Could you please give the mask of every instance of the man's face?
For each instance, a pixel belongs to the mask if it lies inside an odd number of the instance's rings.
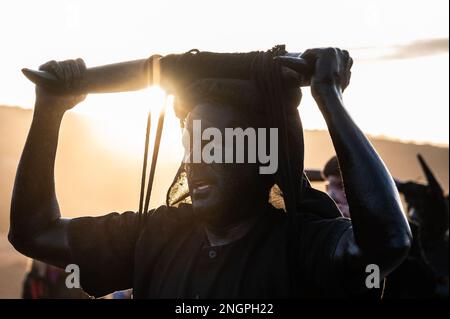
[[[350,218],[349,208],[342,181],[340,177],[332,175],[329,175],[327,178],[326,190],[328,194],[336,203],[338,207],[344,216],[345,217]]]
[[[263,177],[259,174],[258,165],[254,163],[223,163],[205,163],[202,158],[202,163],[192,163],[192,156],[190,163],[185,163],[189,188],[194,211],[199,217],[213,225],[229,225],[251,217],[256,214],[254,207],[255,200],[261,200],[267,202],[267,194],[263,194],[265,189],[262,184]],[[193,146],[195,136],[194,132],[194,121],[201,121],[201,133],[207,128],[216,128],[221,132],[222,140],[214,144],[217,149],[222,151],[224,160],[225,146],[225,128],[245,127],[246,123],[234,108],[226,105],[213,105],[204,103],[196,106],[187,117],[183,139],[183,143],[185,147],[186,156],[194,151]],[[202,151],[206,145],[211,141],[202,141]]]

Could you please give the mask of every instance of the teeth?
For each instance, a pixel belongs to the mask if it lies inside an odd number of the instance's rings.
[[[202,186],[198,186],[197,189],[199,190],[203,190],[208,188],[210,186],[208,185],[200,185]]]

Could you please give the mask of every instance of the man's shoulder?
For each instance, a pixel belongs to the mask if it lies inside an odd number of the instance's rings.
[[[178,218],[182,218],[191,216],[193,213],[192,205],[190,204],[183,203],[178,206],[172,206],[162,205],[155,209],[149,212],[150,216],[155,217],[164,215]]]
[[[171,224],[177,224],[194,223],[194,215],[192,205],[183,203],[176,207],[164,205],[162,205],[155,209],[145,214],[145,219],[149,222],[147,223],[153,224],[161,222]]]
[[[271,219],[274,220],[289,222],[291,221],[297,223],[321,223],[336,222],[351,223],[349,219],[342,216],[324,216],[315,212],[307,211],[302,211],[292,215],[292,216],[288,215],[284,210],[273,207],[266,216]]]

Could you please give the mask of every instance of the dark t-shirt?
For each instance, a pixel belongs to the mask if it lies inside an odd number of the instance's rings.
[[[80,278],[83,289],[91,295],[99,297],[117,290],[133,288],[134,298],[279,298],[302,297],[331,297],[345,294],[333,263],[333,256],[338,240],[351,225],[350,220],[343,218],[325,219],[312,214],[300,214],[293,218],[287,216],[284,212],[271,207],[261,215],[258,221],[244,237],[230,244],[214,247],[209,245],[202,223],[195,218],[190,205],[183,205],[177,208],[163,206],[142,216],[140,223],[136,213],[128,212],[122,214],[114,213],[99,217],[84,217],[73,219],[69,227],[69,242],[74,262],[80,266]]]

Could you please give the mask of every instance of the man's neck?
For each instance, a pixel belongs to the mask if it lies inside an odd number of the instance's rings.
[[[224,245],[229,244],[245,236],[251,229],[257,221],[258,217],[253,217],[253,218],[238,222],[231,225],[225,226],[214,226],[205,224],[205,230],[210,246],[220,246]]]

